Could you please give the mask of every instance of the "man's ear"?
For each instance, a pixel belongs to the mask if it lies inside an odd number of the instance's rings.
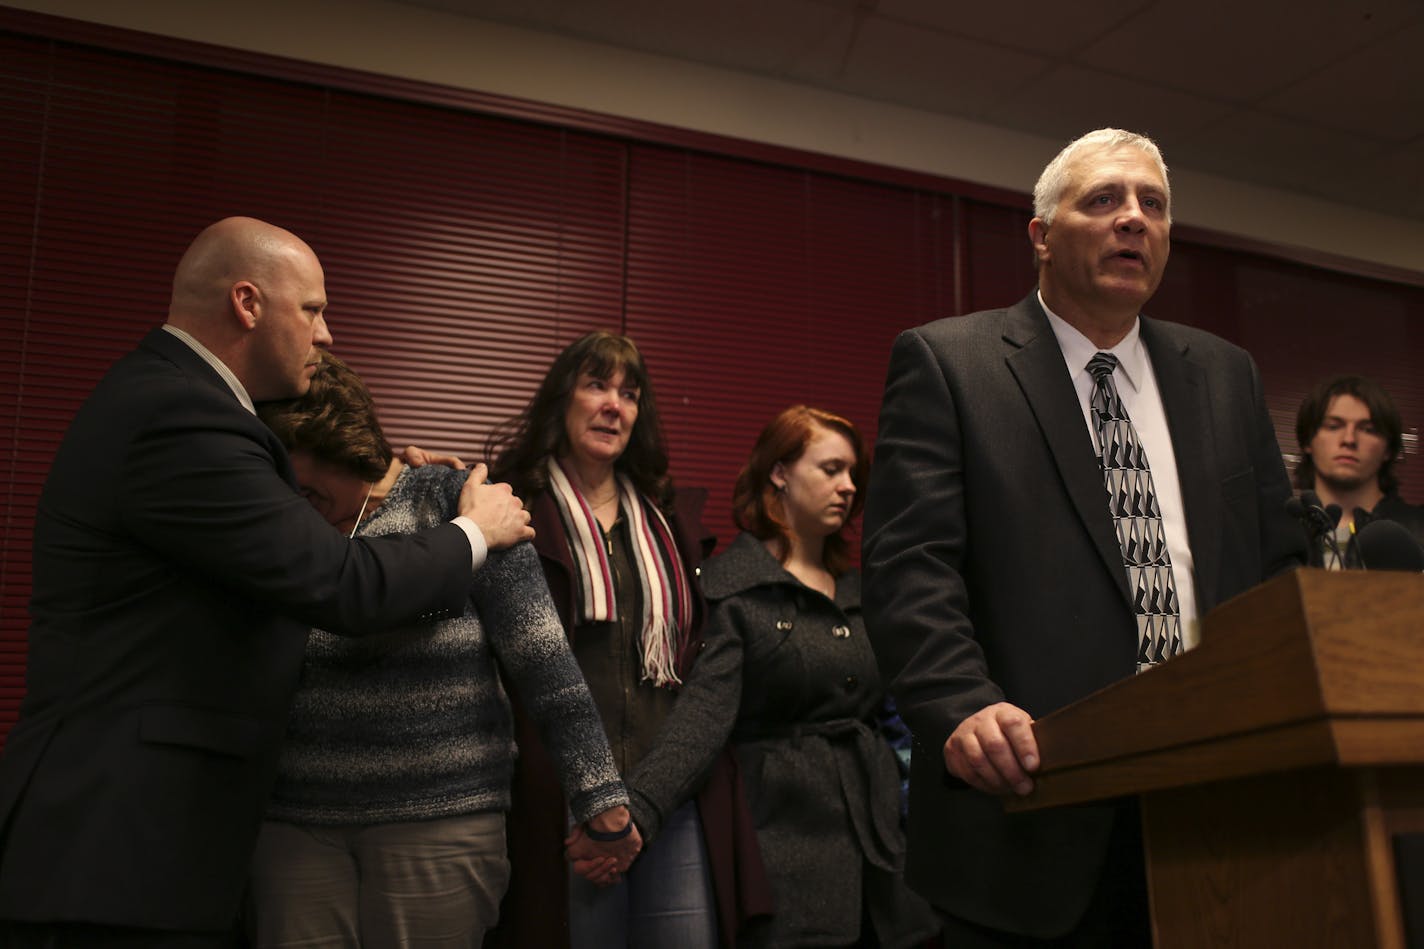
[[[1029,222],[1028,233],[1037,260],[1040,264],[1047,261],[1049,256],[1046,240],[1048,226],[1041,218],[1035,217]]]
[[[238,319],[244,329],[249,330],[255,329],[261,314],[261,292],[251,281],[239,281],[232,286],[229,293],[230,304],[234,317]]]

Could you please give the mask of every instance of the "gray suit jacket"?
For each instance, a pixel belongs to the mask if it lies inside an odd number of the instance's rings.
[[[1038,717],[1135,672],[1136,631],[1128,586],[1095,452],[1058,343],[1034,294],[1013,307],[942,320],[900,334],[892,352],[863,530],[864,611],[881,666],[916,742],[912,767],[908,870],[910,882],[939,907],[982,925],[1043,937],[1062,934],[1081,919],[1101,867],[1113,815],[1110,806],[1006,817],[999,802],[950,778],[942,762],[943,744],[962,719],[997,701],[1010,701]],[[1283,510],[1290,490],[1255,366],[1246,352],[1203,331],[1143,318],[1141,333],[1157,377],[1178,466],[1201,612],[1302,560],[1300,532]]]
[[[329,526],[297,492],[287,454],[271,432],[240,404],[215,371],[176,337],[157,329],[107,374],[72,422],[48,475],[36,517],[27,694],[0,761],[0,919],[220,931],[234,924],[310,627],[361,633],[458,615],[471,583],[469,540],[451,524],[413,535],[351,542]]]

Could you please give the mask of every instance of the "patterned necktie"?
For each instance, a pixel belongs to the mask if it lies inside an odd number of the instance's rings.
[[[1181,652],[1180,616],[1163,523],[1147,457],[1118,393],[1112,374],[1119,361],[1109,353],[1097,352],[1086,366],[1096,382],[1090,406],[1099,435],[1100,459],[1108,496],[1109,510],[1113,517],[1134,601],[1139,637],[1137,668],[1138,673]]]

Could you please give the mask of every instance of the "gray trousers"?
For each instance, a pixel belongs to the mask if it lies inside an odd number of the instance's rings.
[[[250,878],[246,928],[255,949],[339,947],[434,949],[479,948],[487,930],[493,926],[510,877],[503,812],[484,812],[473,815],[417,822],[328,827],[267,822],[261,827]]]

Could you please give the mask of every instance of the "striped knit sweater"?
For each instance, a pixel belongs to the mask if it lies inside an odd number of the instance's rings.
[[[312,630],[267,818],[307,824],[367,824],[429,819],[508,809],[516,748],[512,735],[511,711],[494,661],[532,703],[530,711],[557,766],[572,813],[579,821],[629,800],[609,752],[602,724],[569,647],[531,544],[492,553],[477,574],[462,618],[355,639]],[[361,536],[405,534],[448,521],[456,512],[458,495],[466,473],[438,466],[404,470],[375,514],[361,525]]]

